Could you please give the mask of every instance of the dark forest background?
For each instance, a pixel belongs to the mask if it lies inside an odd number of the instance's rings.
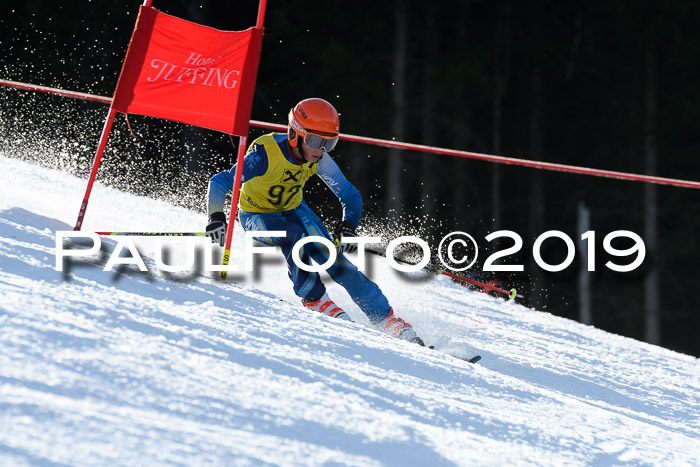
[[[287,112],[298,100],[315,95],[331,101],[341,113],[341,132],[497,155],[700,181],[700,1],[498,1],[269,1],[252,119],[285,124]],[[435,248],[441,236],[459,229],[479,240],[480,260],[470,273],[474,278],[516,288],[526,296],[524,304],[555,314],[588,322],[600,328],[700,356],[700,307],[695,295],[700,277],[700,191],[582,176],[341,142],[333,156],[365,198],[362,234],[382,235],[387,241],[401,234],[419,234]],[[29,0],[0,6],[0,78],[112,96],[140,2],[107,0],[58,2]],[[122,116],[118,118],[97,180],[138,194],[160,197],[203,213],[207,179],[233,162],[236,153],[227,134],[131,115],[132,137]],[[0,87],[0,151],[87,177],[107,109],[104,105]],[[532,244],[545,230],[560,229],[581,246],[580,209],[589,211],[589,229],[597,232],[596,271],[580,275],[581,250],[572,265],[560,273],[547,273],[533,263]],[[153,1],[159,10],[219,29],[244,29],[256,23],[257,1]],[[615,230],[631,230],[644,238],[648,257],[635,272],[617,274],[604,266],[609,259],[624,265],[632,259],[615,259],[602,250],[602,237]],[[524,265],[524,273],[490,274],[479,272],[487,255],[511,244],[490,245],[483,237],[498,229],[516,230],[524,239],[524,248],[507,261]],[[331,227],[340,215],[338,203],[321,182],[309,185],[308,201]],[[551,239],[543,250],[544,259],[555,265],[566,257],[561,242]],[[264,132],[251,128],[251,138]]]

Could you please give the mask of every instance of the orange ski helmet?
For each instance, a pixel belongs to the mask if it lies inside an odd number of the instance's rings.
[[[339,116],[335,108],[325,100],[318,98],[309,98],[301,101],[290,111],[288,117],[289,121],[288,134],[290,147],[299,147],[299,136],[309,148],[314,150],[323,148],[327,152],[331,151],[335,146],[338,140],[339,130]]]

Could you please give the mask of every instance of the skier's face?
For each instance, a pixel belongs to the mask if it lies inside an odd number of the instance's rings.
[[[305,143],[301,143],[301,149],[304,160],[311,163],[316,163],[320,159],[324,152],[324,149],[322,148],[315,150],[310,149]]]

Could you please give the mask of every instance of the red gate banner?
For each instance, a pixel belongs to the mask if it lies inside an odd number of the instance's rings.
[[[171,120],[242,136],[247,136],[263,35],[263,28],[252,28],[242,31],[222,31],[203,26],[162,13],[151,7],[141,6],[136,24],[118,82],[111,108],[119,112],[144,115]]]

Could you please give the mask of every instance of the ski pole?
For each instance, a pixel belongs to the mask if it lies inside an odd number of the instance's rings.
[[[514,287],[510,291],[477,281],[445,271],[439,269],[432,266],[425,266],[423,269],[427,271],[432,272],[438,275],[443,275],[465,282],[498,292],[507,296],[509,300],[513,300],[516,298],[524,298],[524,296],[517,293],[517,291]],[[370,249],[364,249],[368,252],[383,257],[387,257],[386,253]],[[414,265],[417,264],[400,258],[394,257],[393,260],[410,265]]]
[[[173,237],[196,236],[205,236],[205,232],[94,232],[98,235],[103,236],[168,236]]]

